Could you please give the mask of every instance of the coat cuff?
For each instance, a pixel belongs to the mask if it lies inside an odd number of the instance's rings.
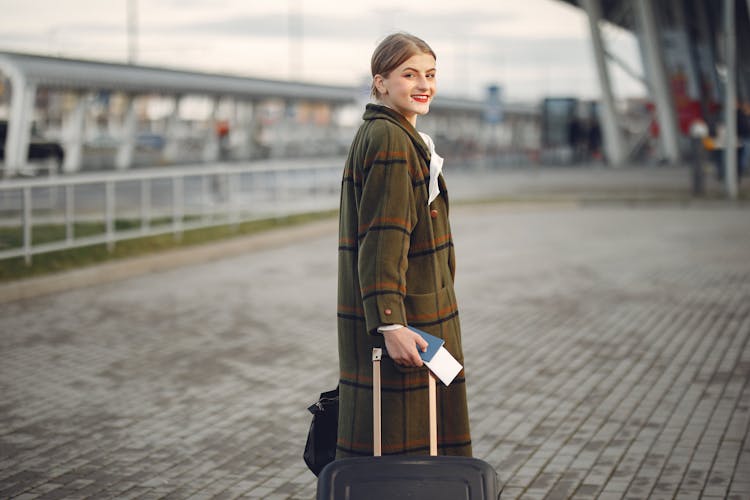
[[[364,300],[364,308],[367,331],[371,334],[377,334],[378,327],[389,324],[407,324],[404,303],[402,298],[397,295],[377,295]]]

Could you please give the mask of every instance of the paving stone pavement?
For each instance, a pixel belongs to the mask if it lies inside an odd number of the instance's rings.
[[[474,451],[496,468],[508,499],[635,499],[750,498],[750,210],[727,204],[690,206],[593,204],[584,206],[544,204],[457,206],[452,215],[458,258],[457,288],[461,308]],[[0,498],[313,499],[316,482],[300,458],[310,418],[305,409],[319,392],[336,385],[335,295],[336,235],[334,231],[308,241],[87,288],[0,305]]]

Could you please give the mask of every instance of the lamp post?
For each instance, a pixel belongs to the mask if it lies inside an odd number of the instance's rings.
[[[303,62],[303,23],[302,0],[288,0],[288,23],[289,69],[288,76],[289,80],[296,79],[302,78]]]
[[[127,59],[129,64],[135,64],[137,60],[137,39],[138,33],[137,4],[137,0],[126,0],[127,18],[127,33],[128,55]]]
[[[724,177],[728,199],[737,199],[738,195],[737,156],[737,117],[736,113],[737,99],[737,58],[735,12],[735,0],[724,0],[724,21],[726,71],[724,114],[725,128],[724,155]]]

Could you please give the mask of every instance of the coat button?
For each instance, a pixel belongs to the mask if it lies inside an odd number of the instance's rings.
[[[431,218],[436,219],[438,215],[438,211],[436,209],[432,209],[430,212],[430,214]]]
[[[391,315],[392,311],[391,309],[385,309],[384,312],[387,315]]]

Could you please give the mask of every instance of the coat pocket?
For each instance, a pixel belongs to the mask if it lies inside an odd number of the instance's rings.
[[[454,315],[457,310],[457,305],[455,301],[454,296],[450,288],[446,286],[434,293],[418,294],[406,294],[404,302],[408,324],[423,329],[430,326],[438,324]]]

